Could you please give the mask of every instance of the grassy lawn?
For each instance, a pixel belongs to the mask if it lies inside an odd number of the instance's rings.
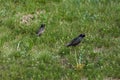
[[[0,80],[120,80],[120,0],[0,0]],[[86,36],[81,43],[81,44],[76,47],[66,47],[65,45],[74,38],[80,34],[80,33],[84,33]],[[39,27],[42,23],[46,23],[46,29],[43,35],[39,37],[35,34]]]

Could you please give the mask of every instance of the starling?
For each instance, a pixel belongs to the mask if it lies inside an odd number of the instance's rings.
[[[79,36],[75,38],[65,46],[69,47],[70,46],[74,46],[78,45],[85,36],[85,34],[80,34]]]
[[[37,30],[37,35],[40,36],[45,30],[45,24],[41,24],[41,25],[38,31]]]

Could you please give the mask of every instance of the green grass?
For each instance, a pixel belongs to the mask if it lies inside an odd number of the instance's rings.
[[[120,21],[120,0],[0,0],[0,79],[3,80],[9,80],[7,79],[14,80],[80,80],[84,79],[93,80],[116,79],[120,79]],[[87,35],[80,45],[74,48],[68,48],[64,46],[72,39],[81,33],[85,33]],[[41,23],[46,23],[46,28],[45,32],[41,37],[37,37],[35,34]],[[83,68],[79,69],[75,69],[79,60],[81,64],[84,64]],[[27,16],[27,19],[23,18]],[[76,64],[76,59],[78,60]]]

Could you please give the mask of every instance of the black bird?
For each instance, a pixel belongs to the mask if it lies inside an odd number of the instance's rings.
[[[39,29],[36,34],[39,36],[42,34],[43,34],[43,33],[45,30],[45,24],[41,24],[40,28]]]
[[[85,34],[80,34],[79,36],[75,38],[70,42],[66,45],[67,47],[71,46],[75,46],[79,44],[85,36]]]

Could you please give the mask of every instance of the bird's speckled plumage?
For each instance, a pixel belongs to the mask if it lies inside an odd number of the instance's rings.
[[[43,33],[45,30],[45,24],[41,24],[41,25],[38,31],[37,30],[37,34],[39,37],[42,33],[43,35]]]
[[[75,38],[70,42],[66,45],[67,47],[71,46],[75,46],[79,44],[85,36],[85,34],[80,34],[79,36]]]

